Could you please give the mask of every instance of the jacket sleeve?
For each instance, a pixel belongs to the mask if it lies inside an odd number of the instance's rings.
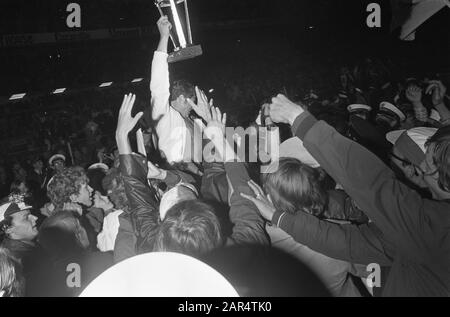
[[[154,193],[150,188],[147,182],[147,161],[144,157],[133,154],[129,155],[120,155],[120,167],[124,182],[125,190],[127,196],[129,208],[128,213],[139,243],[138,250],[146,251],[152,251],[153,243],[159,224],[159,211]]]
[[[227,176],[233,191],[230,197],[230,209],[229,213],[230,219],[234,226],[232,230],[231,239],[232,243],[239,244],[261,244],[265,245],[269,243],[268,237],[265,231],[264,222],[254,204],[250,201],[242,197],[240,193],[250,195],[254,194],[247,183],[250,179],[244,163],[236,162],[225,162],[225,168]]]
[[[397,180],[393,172],[380,160],[373,154],[360,145],[344,137],[326,123],[322,121],[318,122],[306,111],[296,119],[292,128],[295,135],[304,141],[305,146],[322,167],[341,185],[348,194],[382,232],[386,239],[396,245],[397,250],[410,258],[419,261],[427,261],[429,251],[435,249],[433,229],[429,224],[430,220],[425,213],[427,201],[421,198],[419,194]]]
[[[167,60],[168,56],[167,53],[156,51],[155,50],[152,62],[151,77],[150,87],[152,98],[152,117],[154,121],[161,117],[165,115],[169,112],[170,85],[169,78],[169,72]]]
[[[385,248],[386,243],[381,239],[382,235],[372,224],[358,226],[349,224],[341,225],[318,219],[317,217],[304,212],[300,212],[294,215],[277,211],[271,221],[292,237],[296,241],[307,246],[313,250],[335,259],[346,261],[352,263],[364,264],[375,263],[388,266],[392,265],[391,251]]]
[[[328,207],[323,215],[326,219],[330,219],[348,221],[359,224],[367,223],[369,220],[367,216],[364,212],[360,210],[351,198],[344,191],[340,190],[332,190],[328,191],[329,198]]]

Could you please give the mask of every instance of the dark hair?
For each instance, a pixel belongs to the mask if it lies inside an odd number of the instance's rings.
[[[89,178],[89,184],[94,190],[100,192],[105,197],[106,193],[102,185],[102,182],[106,174],[104,170],[100,168],[96,168],[94,169],[88,169],[86,173],[88,178]]]
[[[180,79],[173,82],[171,86],[171,99],[172,101],[177,99],[180,95],[182,95],[186,98],[194,98],[195,96],[195,89],[193,85],[191,83],[184,79]]]
[[[128,200],[126,194],[123,180],[121,172],[117,168],[113,168],[109,170],[107,175],[103,178],[102,183],[103,190],[109,195],[110,195],[108,192],[111,191],[111,195],[115,195],[115,198],[118,198],[113,201],[115,209],[128,210]]]
[[[154,251],[166,251],[177,252],[192,256],[197,257],[218,247],[222,246],[222,235],[219,220],[211,206],[198,200],[189,200],[177,204],[170,208],[164,219],[161,223],[155,238]]]
[[[49,255],[55,259],[66,259],[80,254],[84,251],[77,237],[81,224],[79,224],[77,216],[71,211],[60,211],[45,219],[40,228],[38,238],[39,244]]]
[[[262,179],[264,189],[266,193],[270,195],[272,202],[277,210],[294,214],[299,211],[303,211],[314,215],[319,216],[323,213],[328,200],[328,196],[322,187],[320,173],[311,167],[294,158],[280,158],[278,170],[272,173],[263,174]]]
[[[4,291],[3,297],[20,297],[24,296],[25,286],[25,280],[23,275],[22,266],[19,260],[16,259],[7,249],[0,247],[0,291]]]
[[[434,145],[433,154],[433,159],[434,163],[437,167],[439,174],[438,185],[445,191],[450,192],[450,126],[446,126],[441,128],[426,142],[426,146]]]

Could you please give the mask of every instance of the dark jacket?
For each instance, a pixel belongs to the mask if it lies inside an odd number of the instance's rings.
[[[330,220],[347,221],[357,224],[364,224],[369,221],[368,217],[361,211],[355,203],[354,200],[343,191],[341,190],[328,190],[328,204],[326,209],[323,214],[323,218]]]
[[[374,155],[360,145],[344,137],[323,121],[318,122],[306,111],[295,120],[292,129],[296,136],[303,140],[305,146],[319,163],[345,190],[373,222],[363,226],[338,225],[326,223],[306,214],[300,214],[293,216],[277,212],[273,221],[297,240],[326,255],[351,262],[364,264],[373,262],[382,265],[391,265],[390,272],[386,279],[381,281],[384,296],[450,296],[450,202],[424,199],[416,192],[397,180],[393,172]]]

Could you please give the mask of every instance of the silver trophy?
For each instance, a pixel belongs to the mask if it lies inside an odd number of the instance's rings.
[[[170,37],[174,46],[174,52],[168,55],[168,62],[171,63],[193,58],[202,55],[202,49],[200,45],[194,45],[193,43],[189,16],[188,3],[187,5],[188,0],[155,0],[155,4],[162,16],[166,15],[172,24],[172,29],[170,33]]]

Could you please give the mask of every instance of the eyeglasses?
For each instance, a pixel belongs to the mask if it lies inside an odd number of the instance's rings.
[[[432,172],[428,172],[424,170],[421,166],[418,166],[414,164],[408,160],[400,157],[394,154],[395,153],[390,153],[390,156],[403,163],[404,166],[413,166],[416,170],[420,171],[423,176],[433,176],[437,174],[438,173],[438,169],[433,170]]]
[[[413,163],[406,159],[402,158],[391,152],[390,155],[390,156],[403,163],[405,166],[414,165]]]

